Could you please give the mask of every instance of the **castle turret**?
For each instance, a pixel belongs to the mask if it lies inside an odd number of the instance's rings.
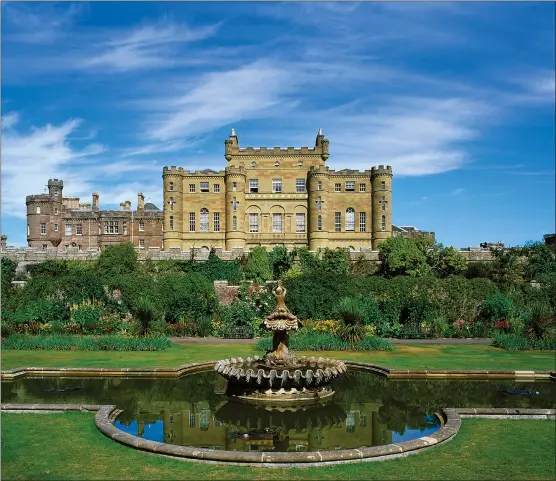
[[[375,251],[381,242],[392,236],[392,208],[391,204],[392,198],[392,170],[391,166],[381,166],[371,168],[372,200],[372,247]]]
[[[309,234],[309,250],[314,251],[328,246],[329,206],[329,171],[328,167],[319,166],[311,168],[308,175],[308,190]]]
[[[316,138],[315,146],[316,150],[320,150],[322,160],[325,161],[328,159],[329,155],[329,140],[324,137],[323,132],[321,128],[320,127]]]
[[[226,239],[225,244],[228,251],[234,248],[245,248],[247,226],[246,226],[245,203],[246,179],[246,173],[244,167],[226,167],[225,172],[226,196]]]
[[[142,211],[144,208],[144,194],[142,193],[138,193],[137,209],[138,211]]]
[[[239,147],[238,138],[237,136],[234,128],[232,128],[231,134],[229,138],[230,139],[225,140],[225,156],[226,160],[231,161],[233,154],[236,150],[237,151]]]
[[[99,195],[97,192],[93,192],[92,195],[92,210],[96,212],[100,211],[99,210]]]
[[[27,239],[29,247],[37,247],[41,246],[56,247],[60,244],[63,232],[61,222],[63,181],[58,179],[49,179],[47,185],[48,193],[37,195],[31,195],[26,197],[27,214]]]
[[[164,166],[163,173],[163,197],[164,211],[163,244],[165,250],[172,248],[182,248],[183,222],[184,213],[183,209],[183,169],[173,166],[169,168]]]

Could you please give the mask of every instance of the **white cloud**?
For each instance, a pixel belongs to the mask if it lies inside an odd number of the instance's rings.
[[[462,188],[456,188],[456,189],[452,191],[450,195],[453,196],[458,196],[464,194],[466,191],[466,189]]]
[[[12,112],[2,117],[2,120],[1,125],[2,129],[7,130],[13,128],[19,121],[19,114],[16,112]]]

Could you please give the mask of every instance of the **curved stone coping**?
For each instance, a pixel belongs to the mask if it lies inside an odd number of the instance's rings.
[[[213,369],[218,361],[208,361],[206,362],[184,364],[174,368],[137,369],[133,368],[64,368],[28,367],[2,371],[0,375],[1,380],[13,380],[27,376],[56,377],[136,377],[151,378],[166,377],[173,378],[192,373],[205,371]],[[524,371],[480,370],[403,370],[391,369],[383,366],[353,361],[343,361],[346,367],[371,372],[391,379],[505,379],[510,380],[514,379],[535,380],[556,380],[556,373],[551,371]]]
[[[153,453],[192,460],[216,463],[257,466],[290,467],[294,465],[313,466],[364,461],[376,461],[413,454],[450,440],[457,434],[461,425],[461,418],[478,417],[554,419],[556,419],[556,409],[473,408],[444,408],[443,413],[445,421],[439,430],[429,436],[425,436],[409,441],[381,446],[321,452],[290,452],[286,453],[229,451],[205,449],[161,443],[144,439],[125,432],[114,426],[114,421],[121,412],[113,405],[59,404],[1,404],[2,411],[26,410],[61,411],[96,411],[95,422],[98,429],[106,436],[124,445]]]

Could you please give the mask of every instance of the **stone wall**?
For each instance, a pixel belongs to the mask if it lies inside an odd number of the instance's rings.
[[[75,248],[62,249],[58,248],[41,249],[37,248],[21,248],[7,247],[0,252],[0,257],[6,257],[18,262],[17,273],[25,272],[26,266],[43,262],[47,260],[65,260],[88,261],[97,259],[100,254],[99,250],[79,250]],[[188,260],[192,259],[200,261],[207,260],[210,250],[197,248],[191,250],[171,249],[163,252],[160,248],[152,247],[144,249],[137,249],[139,261],[143,262],[148,259],[155,261],[164,260]],[[458,251],[470,261],[481,262],[487,262],[492,260],[489,250],[477,249],[469,249]],[[369,248],[362,248],[357,251],[351,251],[350,256],[353,261],[361,259],[371,262],[379,262],[378,251],[374,251]],[[236,249],[227,252],[220,248],[216,248],[216,253],[222,260],[232,260],[248,254],[248,250]]]

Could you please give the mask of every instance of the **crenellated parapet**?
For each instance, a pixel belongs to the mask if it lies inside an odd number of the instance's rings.
[[[392,176],[392,167],[390,166],[379,165],[371,168],[371,178],[377,177],[380,176]]]

